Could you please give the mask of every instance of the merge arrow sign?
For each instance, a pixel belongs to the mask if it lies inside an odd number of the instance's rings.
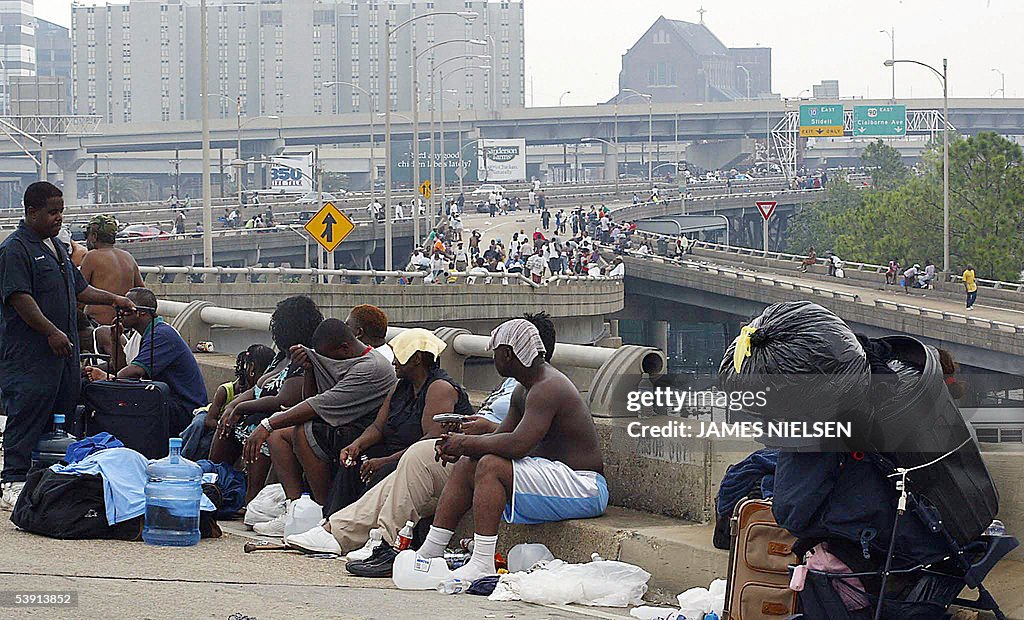
[[[333,229],[335,224],[337,223],[332,213],[327,213],[321,222],[324,226],[324,230],[320,237],[328,244],[333,243]]]

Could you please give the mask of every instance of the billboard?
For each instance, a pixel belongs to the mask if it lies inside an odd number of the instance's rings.
[[[270,189],[275,191],[304,193],[312,191],[313,159],[313,153],[306,153],[302,154],[292,154],[271,158],[270,177]]]
[[[478,170],[478,180],[482,182],[507,181],[523,181],[527,180],[526,145],[525,139],[480,139]]]
[[[476,177],[476,143],[464,143],[460,157],[459,140],[447,139],[444,145],[444,154],[441,153],[441,142],[437,141],[433,158],[435,184],[439,184],[440,171],[445,170],[447,184],[458,184],[460,173],[466,175],[464,180],[469,181]],[[410,185],[414,182],[413,157],[413,146],[411,140],[394,140],[392,144],[391,168],[393,182],[402,185]],[[430,177],[430,138],[422,138],[419,145],[419,177],[421,181]]]

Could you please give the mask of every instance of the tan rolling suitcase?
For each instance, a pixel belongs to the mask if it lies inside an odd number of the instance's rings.
[[[795,539],[790,533],[777,525],[771,510],[771,502],[767,500],[745,500],[738,504],[731,520],[731,545],[723,620],[782,620],[797,612],[797,593],[790,590],[788,566],[798,561],[792,550]]]

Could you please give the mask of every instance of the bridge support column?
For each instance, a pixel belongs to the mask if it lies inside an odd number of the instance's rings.
[[[601,143],[604,163],[603,172],[603,180],[608,181],[614,181],[618,176],[618,158],[617,147],[605,143]]]
[[[78,190],[77,187],[77,171],[87,157],[87,152],[83,149],[76,149],[69,151],[57,151],[52,153],[53,160],[62,171],[63,179],[63,185],[62,189],[64,196],[64,202],[66,207],[77,205]]]
[[[651,330],[651,346],[655,347],[668,355],[668,340],[669,322],[659,320],[650,322]]]

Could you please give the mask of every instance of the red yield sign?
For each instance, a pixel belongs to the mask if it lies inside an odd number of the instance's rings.
[[[755,203],[763,218],[767,222],[772,216],[777,205],[777,201],[759,201]]]

